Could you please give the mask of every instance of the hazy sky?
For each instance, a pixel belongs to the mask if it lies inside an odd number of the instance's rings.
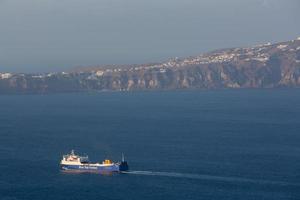
[[[219,48],[252,45],[260,43],[290,40],[300,36],[300,0],[0,0],[0,71],[24,72],[65,70],[70,67],[79,66],[87,66],[101,64],[124,64],[163,61],[176,56],[181,57],[193,55]]]

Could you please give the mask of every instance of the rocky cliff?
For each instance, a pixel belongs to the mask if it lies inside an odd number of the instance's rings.
[[[226,88],[267,88],[290,87],[300,87],[300,38],[295,40],[274,44],[266,44],[245,48],[234,48],[219,50],[193,57],[172,59],[166,62],[153,64],[121,66],[105,66],[84,68],[68,72],[40,74],[20,74],[0,73],[0,94],[7,93],[37,93],[60,92],[99,91],[105,91],[109,90],[118,91],[143,90],[161,90],[184,89],[203,89]]]

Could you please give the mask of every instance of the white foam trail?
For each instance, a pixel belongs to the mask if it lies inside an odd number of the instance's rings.
[[[271,185],[288,186],[295,186],[300,187],[300,184],[278,181],[273,181],[263,180],[251,179],[235,177],[226,177],[209,175],[193,174],[183,173],[169,172],[165,172],[145,171],[126,171],[128,172],[123,172],[121,173],[137,175],[154,176],[163,176],[168,177],[183,178],[192,179],[207,180],[211,181],[228,182],[248,183],[257,184]]]

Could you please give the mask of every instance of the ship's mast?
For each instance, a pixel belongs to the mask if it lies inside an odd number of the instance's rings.
[[[125,160],[123,152],[122,155],[122,162],[126,161]]]

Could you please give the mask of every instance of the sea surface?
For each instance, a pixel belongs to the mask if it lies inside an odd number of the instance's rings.
[[[92,200],[96,199],[115,200],[119,199],[138,200],[163,200],[204,199],[221,200],[225,199],[258,200],[300,199],[300,90],[292,89],[282,89],[274,90],[229,90],[199,91],[94,93],[42,95],[0,95],[0,200],[46,200],[75,199]],[[123,152],[132,170],[125,174],[102,175],[98,174],[80,174],[64,173],[59,170],[59,163],[62,155],[68,153],[71,149],[89,156],[92,161],[101,161],[106,158],[119,161]]]

